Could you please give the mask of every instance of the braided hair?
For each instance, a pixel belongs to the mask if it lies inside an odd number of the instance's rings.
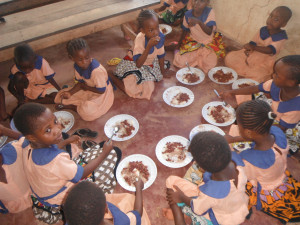
[[[89,47],[87,43],[84,39],[80,38],[76,38],[78,39],[73,39],[68,42],[66,48],[69,55],[73,57],[76,52],[83,49],[88,49],[89,51]]]
[[[139,29],[142,28],[143,28],[144,24],[145,21],[154,17],[157,17],[157,15],[153,10],[145,9],[147,10],[142,10],[139,14],[137,18],[138,25]]]
[[[256,132],[259,134],[264,134],[269,133],[271,127],[274,121],[274,120],[277,116],[276,114],[272,112],[270,105],[266,102],[261,100],[251,100],[253,101],[248,101],[241,104],[238,108],[236,112],[236,115],[237,121],[244,129],[248,129]]]
[[[276,61],[275,65],[280,61],[289,66],[289,74],[287,74],[288,79],[291,79],[297,81],[297,84],[300,84],[300,55],[289,55],[281,58]]]

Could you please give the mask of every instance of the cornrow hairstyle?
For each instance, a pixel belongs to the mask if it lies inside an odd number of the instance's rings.
[[[18,45],[14,50],[14,59],[16,64],[18,65],[22,63],[23,62],[34,61],[36,57],[36,55],[32,48],[27,44],[26,43],[24,44]]]
[[[13,120],[17,129],[24,135],[27,135],[35,133],[34,132],[37,128],[37,118],[41,116],[46,110],[47,109],[44,105],[36,103],[26,103],[19,107],[16,111],[14,115]]]
[[[284,18],[285,22],[288,22],[292,16],[292,12],[290,8],[286,6],[279,6],[275,8],[280,11],[280,12]]]
[[[73,57],[77,51],[84,49],[88,49],[89,51],[89,47],[87,43],[84,39],[80,38],[78,38],[76,39],[70,40],[67,44],[67,46],[66,46],[68,54]]]
[[[274,121],[274,120],[277,116],[276,114],[272,112],[272,110],[270,106],[267,102],[260,100],[251,100],[253,101],[248,101],[241,104],[238,108],[236,112],[237,123],[241,125],[244,129],[248,129],[256,132],[259,134],[264,134],[269,133],[271,127]]]
[[[221,135],[217,133],[209,131],[211,132],[200,132],[194,136],[191,142],[189,149],[194,159],[200,167],[206,171],[213,173],[219,172],[226,168],[229,163],[230,163],[231,159],[231,151],[229,146],[225,138]]]
[[[288,78],[296,81],[299,86],[300,82],[300,55],[289,55],[281,58],[276,61],[275,65],[278,63],[276,62],[282,61],[282,62],[290,67],[289,70],[289,74],[286,74]]]
[[[157,15],[153,10],[145,9],[147,10],[142,10],[139,14],[137,18],[138,26],[139,29],[143,28],[145,21],[154,17],[157,17]]]
[[[63,206],[64,215],[68,224],[69,225],[99,225],[103,221],[105,212],[106,204],[106,199],[104,194],[102,190],[93,183],[87,181],[83,181],[73,187],[69,193]]]

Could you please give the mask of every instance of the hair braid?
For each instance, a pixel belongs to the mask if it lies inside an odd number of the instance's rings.
[[[157,15],[153,10],[145,9],[147,10],[142,10],[139,14],[137,18],[138,26],[140,30],[141,27],[142,29],[145,21],[154,17],[157,17]]]
[[[80,38],[75,39],[71,40],[67,43],[66,49],[67,47],[67,51],[70,56],[74,56],[75,53],[80,50],[85,49],[89,49],[89,47],[87,43],[84,39]]]

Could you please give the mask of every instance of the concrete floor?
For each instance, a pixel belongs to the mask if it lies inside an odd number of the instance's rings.
[[[156,84],[156,88],[150,101],[146,100],[138,100],[130,98],[119,90],[115,91],[115,101],[109,112],[100,118],[92,122],[86,122],[80,119],[76,113],[72,112],[76,120],[74,127],[69,133],[76,129],[88,127],[99,132],[98,141],[107,139],[104,133],[103,128],[108,119],[118,114],[129,114],[135,117],[139,121],[140,129],[135,137],[125,142],[114,142],[116,146],[120,147],[123,152],[123,158],[129,155],[137,153],[146,155],[152,158],[157,165],[158,175],[155,182],[151,187],[144,191],[144,205],[151,220],[152,224],[161,225],[169,225],[174,224],[173,221],[167,221],[162,214],[162,208],[168,207],[165,197],[165,180],[170,175],[183,176],[189,165],[184,168],[177,169],[173,169],[166,167],[159,162],[155,155],[155,147],[159,140],[168,135],[180,135],[188,138],[190,130],[201,123],[207,123],[201,116],[202,107],[207,103],[211,101],[218,100],[213,91],[213,89],[219,90],[230,89],[232,85],[220,85],[213,83],[207,76],[201,84],[187,87],[194,92],[195,98],[194,102],[188,107],[179,109],[171,107],[164,103],[162,96],[164,90],[171,86],[178,85],[186,86],[178,82],[175,77],[164,80]],[[110,29],[90,35],[85,37],[89,44],[91,49],[91,55],[98,60],[108,69],[115,69],[106,64],[107,60],[116,57],[122,58],[130,47],[131,43],[124,40],[119,27],[115,27]],[[60,86],[72,82],[73,70],[73,63],[68,58],[65,48],[65,43],[39,51],[38,53],[47,59],[50,64],[57,74],[55,78]],[[34,219],[31,210],[29,209],[16,215],[0,215],[0,224],[4,225],[42,224]],[[280,222],[260,212],[254,212],[251,219],[242,224],[246,225],[255,224],[263,225],[272,224],[281,224]],[[0,76],[1,86],[7,91],[7,77],[13,61],[12,60],[0,63],[1,78]],[[294,176],[299,180],[299,160],[288,159],[288,167]],[[7,93],[7,101],[8,109],[12,109],[16,101]],[[126,192],[121,186],[117,185],[115,193]],[[172,62],[173,52],[167,52],[166,58]],[[228,132],[228,127],[224,127],[224,131]]]

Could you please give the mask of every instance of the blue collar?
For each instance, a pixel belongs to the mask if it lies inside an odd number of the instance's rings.
[[[189,0],[174,0],[174,1],[176,4],[180,2],[184,3],[182,4],[187,4]]]
[[[265,26],[260,29],[260,36],[262,40],[265,40],[270,37],[272,38],[272,41],[279,41],[284,39],[288,39],[288,37],[286,33],[287,32],[283,30],[278,33],[271,35],[270,34],[267,28],[267,26]]]
[[[35,63],[34,68],[35,69],[41,70],[43,59],[43,57],[42,56],[38,56],[37,54]],[[22,73],[25,75],[26,73],[22,71],[18,65],[16,64],[17,69]]]
[[[213,8],[207,7],[205,7],[201,15],[198,17],[196,18],[198,19],[204,23],[205,23],[212,9]],[[187,23],[188,23],[188,19],[192,17],[194,17],[192,8],[191,10],[187,11],[185,14],[185,18]]]
[[[98,68],[100,65],[100,64],[97,60],[93,59],[92,60],[92,61],[87,69],[85,69],[85,70],[81,68],[75,63],[74,66],[75,70],[77,71],[80,76],[86,79],[90,79],[92,73],[94,69]]]
[[[114,225],[130,225],[130,221],[127,215],[123,212],[117,207],[111,203],[109,202],[107,202],[108,207],[110,211],[112,214],[114,222]]]
[[[37,165],[45,165],[51,162],[58,154],[66,152],[57,147],[57,145],[53,145],[49,148],[47,148],[33,149],[32,154],[32,158],[33,162]]]
[[[29,144],[30,145],[29,139],[28,141],[26,138],[25,138],[22,144],[22,148],[26,148]]]
[[[164,34],[160,32],[159,34],[160,40],[158,44],[154,46],[150,49],[149,54],[152,54],[154,52],[154,48],[155,46],[158,50],[159,49],[164,46],[165,39],[165,35]],[[146,35],[145,38],[145,49],[147,45],[149,40],[146,38]]]
[[[14,163],[17,159],[17,152],[13,145],[10,143],[7,144],[0,149],[0,154],[2,155],[3,159],[3,165],[10,165]]]

